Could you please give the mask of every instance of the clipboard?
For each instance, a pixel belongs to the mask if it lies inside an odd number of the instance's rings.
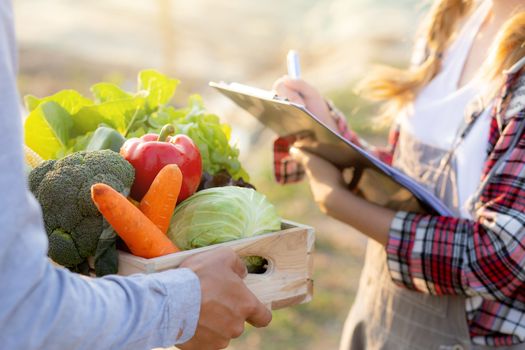
[[[349,181],[349,189],[368,201],[391,209],[448,216],[454,216],[453,212],[431,192],[398,170],[384,163],[365,150],[347,140],[332,130],[303,106],[278,97],[272,92],[236,83],[220,83],[210,82],[209,85],[217,90],[256,118],[264,125],[275,132],[279,136],[297,135],[300,140],[299,147],[327,160],[342,170],[349,168],[353,178]]]

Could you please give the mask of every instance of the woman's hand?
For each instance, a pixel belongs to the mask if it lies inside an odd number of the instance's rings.
[[[395,215],[395,211],[371,203],[347,190],[340,170],[327,161],[313,154],[297,148],[291,148],[290,153],[294,159],[302,164],[309,181],[311,190],[315,201],[324,213],[334,218],[346,223],[360,231],[364,234],[385,246],[387,245],[389,235],[390,225]]]
[[[333,203],[333,193],[336,191],[342,191],[347,192],[342,175],[341,171],[329,162],[322,158],[298,148],[292,147],[290,151],[291,156],[302,164],[308,177],[311,190],[314,200],[323,213],[332,216],[331,208],[337,207],[339,203]]]
[[[312,86],[301,79],[292,79],[287,76],[284,76],[276,81],[273,86],[273,90],[277,93],[278,96],[286,98],[294,103],[302,105],[309,111],[327,125],[332,130],[337,131],[337,126],[334,120],[330,115],[330,111],[326,102],[319,92]]]

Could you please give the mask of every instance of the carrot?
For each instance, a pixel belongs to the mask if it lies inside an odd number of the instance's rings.
[[[129,196],[127,198],[129,202],[133,204],[134,206],[138,208],[139,206],[139,202],[138,202]]]
[[[156,176],[148,191],[139,204],[139,209],[166,235],[175,208],[182,184],[182,174],[179,168],[176,164],[170,164],[163,167]]]
[[[106,184],[98,183],[91,186],[91,195],[94,202],[100,212],[124,241],[130,250],[132,254],[145,258],[152,258],[180,251],[170,240],[167,236],[160,231],[143,213],[118,192]]]

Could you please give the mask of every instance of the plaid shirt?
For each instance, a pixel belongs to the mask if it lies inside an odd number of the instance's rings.
[[[473,219],[426,215],[398,211],[390,227],[389,240],[386,248],[390,273],[394,282],[403,287],[432,295],[459,295],[467,297],[466,312],[471,338],[475,345],[501,346],[525,343],[525,136],[521,129],[525,121],[525,58],[505,73],[505,83],[495,103],[490,128],[486,160],[474,207]],[[380,158],[390,163],[397,142],[398,130],[396,125],[390,135],[390,146],[387,150],[372,149]],[[277,161],[286,155],[276,153],[276,178],[281,181],[289,177]],[[342,123],[338,123],[351,141],[362,144]],[[278,147],[277,152],[284,151]]]

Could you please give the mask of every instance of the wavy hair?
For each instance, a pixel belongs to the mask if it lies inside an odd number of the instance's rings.
[[[425,44],[425,51],[424,60],[417,65],[405,69],[383,66],[377,67],[371,71],[366,78],[361,81],[357,88],[358,93],[362,96],[371,100],[384,102],[381,116],[390,119],[392,115],[407,103],[413,100],[419,91],[423,87],[434,78],[441,68],[443,53],[449,45],[461,22],[475,8],[476,0],[438,0],[433,5],[419,31],[421,39]],[[500,86],[501,73],[525,56],[525,12],[519,12],[506,21],[500,30],[482,69],[484,79],[490,81],[490,94],[494,94]]]

